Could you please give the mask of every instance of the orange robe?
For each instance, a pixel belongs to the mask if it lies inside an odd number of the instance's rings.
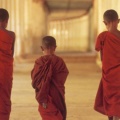
[[[11,99],[10,101],[11,93],[12,83],[13,75],[12,77],[13,71],[13,50],[12,52],[13,45],[13,41],[14,41],[12,37],[9,35],[7,31],[0,30],[0,120],[9,120],[9,117],[11,109]]]
[[[120,38],[117,38],[116,36],[109,32],[105,31],[106,32],[103,32],[98,36],[96,44],[96,49],[97,51],[101,51],[102,61],[102,76],[98,90],[96,97],[95,104],[94,108],[99,112],[108,116],[116,116],[120,117]]]
[[[48,55],[44,56],[43,56],[36,60],[34,68],[31,73],[32,79],[32,85],[36,92],[36,98],[39,104],[39,111],[43,120],[66,120],[66,111],[65,96],[65,89],[64,85],[68,74],[68,70],[63,60],[59,57],[55,55],[50,56]],[[48,105],[47,109],[44,109],[41,104],[43,103],[47,103]]]

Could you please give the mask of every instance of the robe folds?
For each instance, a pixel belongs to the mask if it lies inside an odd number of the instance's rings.
[[[4,30],[0,30],[0,120],[9,120],[9,116],[11,111],[11,91],[12,87],[13,71],[13,51],[12,51],[14,39],[13,38],[8,32]]]
[[[59,57],[55,55],[44,55],[46,56],[42,56],[35,61],[35,64],[33,69],[31,73],[32,81],[32,85],[35,90],[36,94],[36,98],[39,104],[39,111],[41,116],[43,120],[66,120],[66,112],[65,95],[65,86],[64,86],[68,73],[69,73],[67,68],[63,60]],[[46,109],[45,110],[42,106],[42,103],[47,103],[48,105]]]
[[[97,51],[101,51],[102,61],[102,77],[99,86],[95,101],[94,109],[99,112],[108,116],[116,116],[120,117],[120,38],[117,37],[113,34],[107,31],[103,32],[98,36],[96,43],[96,47],[95,47]]]

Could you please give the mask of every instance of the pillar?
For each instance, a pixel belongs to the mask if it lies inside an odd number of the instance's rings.
[[[15,56],[23,56],[27,54],[36,54],[40,52],[40,48],[41,38],[42,37],[47,34],[47,20],[48,12],[46,7],[45,4],[44,0],[0,0],[0,7],[7,9],[10,15],[8,26],[8,29],[14,31],[16,34],[15,51]]]

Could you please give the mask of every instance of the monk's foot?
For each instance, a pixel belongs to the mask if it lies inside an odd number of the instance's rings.
[[[113,120],[120,120],[120,118],[116,116],[113,116]]]
[[[108,116],[108,120],[113,120],[113,116],[109,117]]]

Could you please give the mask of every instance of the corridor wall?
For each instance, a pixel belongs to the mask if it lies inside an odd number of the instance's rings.
[[[66,52],[64,51],[71,52],[71,51],[78,52],[84,52],[88,51],[89,47],[89,14],[87,14],[83,16],[78,18],[64,20],[60,20],[50,21],[49,24],[48,30],[48,34],[54,36],[57,40],[57,47],[58,45],[57,49],[58,51],[62,51]]]
[[[94,0],[94,13],[96,14],[95,18],[96,20],[96,24],[95,25],[97,26],[95,26],[97,30],[97,34],[98,34],[103,31],[107,29],[106,28],[103,22],[103,14],[106,10],[111,9],[113,9],[117,11],[120,17],[120,5],[119,7],[120,3],[120,0]],[[120,29],[120,26],[119,27]]]
[[[40,50],[40,41],[42,36],[47,34],[47,18],[48,12],[45,6],[43,1],[31,0],[0,0],[0,8],[4,8],[8,10],[10,15],[8,26],[8,29],[14,31],[16,34],[15,52],[15,56],[20,56],[28,54],[38,53]]]
[[[119,4],[120,6],[120,0],[94,0],[94,26],[95,30],[94,30],[96,33],[95,40],[97,36],[100,32],[107,30],[106,29],[106,28],[103,22],[103,14],[106,10],[111,9],[113,9],[117,11],[120,18],[120,9]],[[97,61],[97,63],[100,67],[101,65],[100,54],[98,54]],[[120,31],[120,23],[118,27],[119,29]]]

